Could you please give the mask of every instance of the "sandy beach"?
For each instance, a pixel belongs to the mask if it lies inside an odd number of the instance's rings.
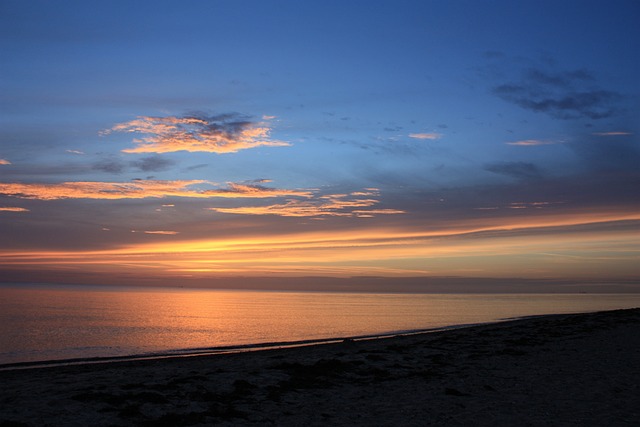
[[[546,316],[421,334],[242,353],[0,371],[0,426],[121,426],[279,425],[289,426],[365,425],[388,426],[454,426],[458,425],[491,426],[640,426],[640,309],[583,314]]]

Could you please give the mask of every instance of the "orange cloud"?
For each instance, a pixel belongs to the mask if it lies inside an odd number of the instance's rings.
[[[610,132],[597,132],[593,133],[593,135],[600,136],[625,136],[632,135],[632,133],[630,132],[617,131],[614,131]]]
[[[343,194],[337,194],[335,195],[326,195],[310,200],[290,200],[283,204],[275,204],[264,206],[248,206],[228,208],[208,208],[211,210],[222,213],[252,215],[274,215],[288,217],[318,217],[323,216],[364,217],[369,217],[382,214],[401,214],[406,212],[393,209],[374,209],[368,210],[360,208],[370,207],[378,203],[378,200],[372,199],[344,199],[349,195]]]
[[[215,239],[206,238],[199,240],[142,244],[120,249],[116,253],[128,254],[127,261],[138,256],[180,254],[173,256],[173,264],[182,268],[218,268],[242,271],[264,271],[317,272],[319,267],[356,272],[374,271],[378,268],[401,269],[407,266],[423,268],[436,258],[445,269],[452,265],[459,269],[471,262],[483,265],[491,263],[494,268],[516,268],[510,274],[517,274],[518,266],[510,267],[506,257],[554,252],[558,254],[578,254],[586,258],[597,256],[605,248],[627,265],[637,265],[637,235],[628,231],[637,226],[640,215],[610,212],[595,214],[550,216],[546,218],[524,217],[505,223],[504,218],[477,223],[473,221],[460,224],[457,228],[428,231],[413,227],[393,228],[376,226],[366,229],[341,230]],[[558,256],[544,255],[539,265],[547,266],[550,259],[558,259]],[[621,228],[610,228],[617,221]],[[213,258],[219,262],[218,266],[211,264]]]
[[[188,271],[200,274],[235,274],[258,275],[276,273],[291,275],[321,274],[328,275],[378,274],[385,275],[422,275],[428,272],[445,275],[458,274],[462,271],[486,272],[494,277],[503,275],[512,277],[527,271],[531,277],[565,276],[568,272],[580,278],[602,273],[604,267],[614,265],[622,278],[629,271],[637,271],[637,233],[630,232],[638,228],[639,213],[610,212],[552,215],[544,218],[528,217],[487,219],[483,221],[476,219],[457,224],[456,228],[429,231],[415,227],[383,227],[375,223],[370,228],[330,230],[226,237],[206,237],[196,240],[155,241],[99,251],[66,251],[0,252],[0,260],[6,265],[39,266],[59,266],[105,271],[135,270],[163,275],[167,272]]]
[[[180,151],[224,153],[234,153],[241,150],[264,146],[286,146],[291,145],[283,141],[271,140],[269,136],[270,128],[266,123],[258,123],[242,120],[241,116],[233,114],[210,117],[156,117],[142,116],[128,122],[117,124],[111,128],[102,132],[102,136],[115,132],[124,132],[142,134],[146,136],[132,140],[137,147],[121,150],[126,153],[163,153]]]
[[[209,208],[209,210],[223,213],[251,215],[275,215],[289,217],[302,217],[325,216],[352,216],[348,213],[343,213],[324,209],[316,203],[308,201],[299,201],[291,200],[284,204],[277,204],[265,206],[261,206],[226,208]]]
[[[216,185],[206,180],[181,180],[171,181],[149,180],[138,180],[129,182],[67,182],[51,184],[47,183],[0,183],[0,194],[26,199],[50,200],[63,199],[132,199],[178,197],[199,198],[262,198],[286,196],[311,197],[312,192],[304,190],[293,190],[269,188],[257,185],[229,183],[227,188],[209,188]],[[206,188],[195,188],[197,186]]]
[[[180,233],[176,231],[174,231],[156,230],[154,231],[144,231],[145,234],[149,234],[166,235],[175,235]]]
[[[29,209],[18,207],[0,207],[0,211],[13,212],[29,212]]]
[[[506,144],[508,145],[521,146],[531,146],[548,145],[552,145],[557,143],[553,141],[543,140],[528,139],[530,140],[523,140],[511,142],[507,142]]]
[[[434,140],[442,138],[442,134],[436,133],[413,133],[408,135],[411,138],[425,140]]]
[[[373,209],[371,210],[354,210],[352,213],[356,214],[358,216],[362,216],[366,215],[371,216],[383,214],[383,215],[396,214],[402,214],[406,213],[405,211],[394,209]]]
[[[309,190],[290,190],[270,188],[255,184],[227,183],[228,189],[207,190],[204,194],[211,194],[211,197],[238,198],[258,198],[294,196],[301,197],[312,197],[313,193]]]
[[[0,159],[0,165],[9,165],[12,163],[5,159]]]

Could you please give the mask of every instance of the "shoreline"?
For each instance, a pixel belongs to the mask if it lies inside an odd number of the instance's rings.
[[[598,296],[578,294],[560,296],[548,295],[423,295],[418,297],[402,295],[345,295],[327,294],[319,299],[303,293],[289,294],[264,292],[250,294],[205,292],[202,297],[180,292],[178,297],[167,300],[163,293],[135,294],[60,291],[53,294],[19,289],[12,293],[2,294],[0,316],[3,326],[0,354],[0,369],[4,368],[84,362],[136,357],[149,357],[192,353],[204,348],[206,352],[219,352],[220,347],[232,347],[314,339],[328,340],[363,335],[378,335],[464,324],[476,324],[529,315],[583,312],[636,307],[640,306],[640,294],[623,296],[610,294]],[[73,321],[67,313],[75,313],[83,318],[82,322]],[[195,305],[186,302],[195,299],[202,302]]]
[[[156,352],[116,356],[102,356],[16,362],[0,364],[0,372],[5,371],[45,368],[52,368],[62,366],[73,366],[125,362],[134,361],[213,356],[225,354],[233,354],[291,348],[296,348],[352,341],[361,341],[382,339],[439,332],[449,330],[474,327],[529,318],[555,315],[539,315],[535,316],[526,316],[479,323],[450,325],[446,326],[430,328],[385,332],[377,334],[337,337],[301,340],[257,343],[208,347],[180,349],[173,349]]]
[[[95,364],[116,363],[141,360],[158,360],[176,358],[202,357],[286,348],[293,348],[336,343],[344,341],[357,341],[381,339],[420,334],[426,334],[456,329],[469,328],[493,324],[546,317],[586,314],[611,311],[627,310],[629,309],[617,309],[613,310],[544,314],[519,316],[492,320],[484,322],[461,324],[455,324],[429,328],[411,329],[361,335],[332,337],[286,341],[280,341],[216,346],[178,349],[170,349],[151,352],[108,356],[75,357],[71,358],[34,360],[4,363],[0,363],[0,371],[23,370],[64,366],[90,365]]]
[[[25,426],[48,425],[54,426],[203,425],[492,425],[613,425],[639,425],[640,417],[640,308],[589,313],[542,315],[458,328],[374,338],[230,353],[18,369],[0,371],[0,425]]]

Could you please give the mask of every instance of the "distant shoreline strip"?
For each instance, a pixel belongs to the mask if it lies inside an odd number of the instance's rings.
[[[403,330],[375,334],[290,341],[283,341],[211,347],[169,350],[151,353],[116,356],[100,356],[94,357],[36,361],[14,362],[0,365],[0,371],[24,370],[31,369],[59,367],[68,366],[157,360],[241,353],[268,350],[302,347],[317,345],[331,344],[343,342],[372,340],[431,333],[503,323],[515,322],[543,318],[548,318],[620,311],[625,309],[615,309],[613,310],[603,310],[574,313],[560,313],[522,316],[495,320],[486,322],[466,324],[459,324],[425,329]]]
[[[158,352],[117,356],[102,356],[53,360],[16,362],[0,364],[0,371],[19,370],[56,367],[76,365],[83,365],[150,360],[172,359],[177,358],[219,355],[278,349],[292,348],[337,343],[342,342],[371,340],[430,333],[491,324],[507,321],[518,320],[517,319],[506,319],[480,323],[452,325],[426,329],[404,330],[377,334],[289,341],[284,341],[224,346],[197,348],[169,350]]]

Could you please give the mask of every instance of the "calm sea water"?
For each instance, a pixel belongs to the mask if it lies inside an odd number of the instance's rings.
[[[367,335],[493,321],[506,318],[542,314],[584,312],[640,306],[640,294],[493,294],[489,295],[413,294],[369,294],[272,292],[145,288],[123,288],[87,286],[2,285],[0,289],[0,364],[30,361],[57,360],[73,358],[122,356],[164,352],[172,350]]]

